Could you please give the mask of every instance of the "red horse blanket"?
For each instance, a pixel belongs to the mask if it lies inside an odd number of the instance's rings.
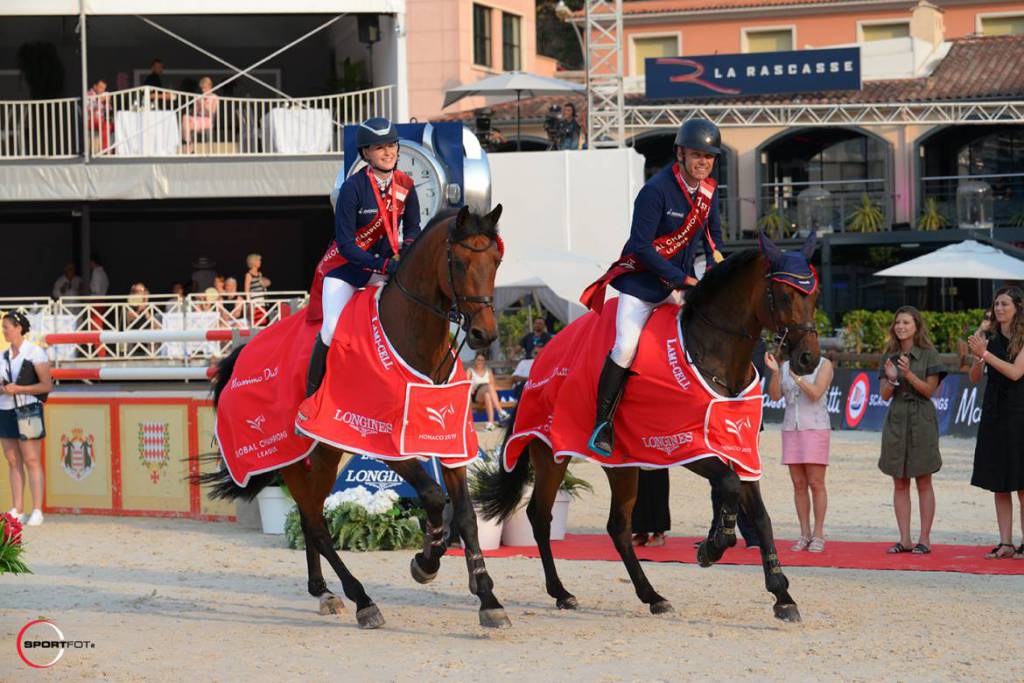
[[[477,440],[470,413],[470,385],[460,364],[456,363],[446,384],[434,385],[429,378],[410,367],[395,351],[385,334],[378,315],[379,288],[369,288],[356,294],[344,310],[328,355],[327,370],[321,389],[299,406],[295,427],[307,435],[346,451],[389,460],[430,457],[438,457],[445,466],[457,467],[477,458]]]
[[[736,398],[726,398],[712,391],[686,353],[678,320],[679,307],[669,304],[661,306],[651,316],[641,335],[640,346],[632,368],[637,374],[629,379],[615,416],[615,451],[607,459],[589,451],[587,444],[593,428],[597,381],[604,361],[614,341],[617,299],[610,300],[601,313],[587,313],[553,338],[535,360],[517,410],[513,432],[504,451],[503,466],[510,471],[530,441],[537,437],[552,447],[557,459],[576,455],[607,467],[631,466],[668,467],[716,456],[735,470],[743,480],[756,480],[762,475],[758,444],[761,417],[762,397],[759,376]]]

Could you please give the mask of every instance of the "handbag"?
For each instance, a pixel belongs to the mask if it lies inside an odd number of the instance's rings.
[[[45,430],[43,418],[43,407],[41,402],[36,401],[18,406],[18,395],[14,394],[14,398],[16,418],[20,440],[24,441],[45,438]],[[9,350],[4,353],[8,368],[8,376],[13,377],[13,372]]]

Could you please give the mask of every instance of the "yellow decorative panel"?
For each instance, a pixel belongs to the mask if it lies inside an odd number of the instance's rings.
[[[46,436],[44,453],[47,506],[58,507],[113,509],[111,456],[110,405],[86,404],[61,404],[52,402],[45,407]]]
[[[176,511],[187,513],[190,509],[189,492],[187,480],[188,470],[188,408],[185,404],[151,405],[121,404],[120,409],[120,426],[122,477],[122,505],[125,510]]]
[[[215,412],[213,408],[208,406],[199,406],[198,411],[198,449],[200,454],[211,453],[218,453],[218,447],[214,438],[214,428]],[[204,486],[200,491],[200,513],[211,515],[235,515],[235,505],[234,501],[210,500],[207,494],[209,490]],[[201,465],[203,472],[219,469],[220,465],[220,460],[205,462]]]

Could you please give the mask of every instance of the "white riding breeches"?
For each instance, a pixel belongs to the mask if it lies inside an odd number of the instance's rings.
[[[345,307],[354,295],[358,289],[344,280],[334,277],[326,277],[323,282],[322,302],[323,320],[320,335],[321,340],[325,345],[330,346],[337,323]],[[367,283],[367,287],[387,281],[386,275],[374,274]]]
[[[642,330],[650,316],[659,305],[670,302],[681,306],[683,299],[683,292],[674,289],[671,294],[659,303],[651,303],[625,293],[620,293],[618,297],[618,305],[616,317],[616,338],[610,354],[612,361],[621,367],[626,368],[632,366],[637,350]]]

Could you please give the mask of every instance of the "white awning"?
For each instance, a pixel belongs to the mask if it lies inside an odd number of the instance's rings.
[[[1024,280],[1024,261],[1017,259],[994,247],[971,240],[966,240],[960,243],[951,244],[924,255],[875,273],[876,276],[891,277],[915,277],[1005,280]]]
[[[178,0],[174,3],[163,0],[3,0],[0,4],[0,16],[12,16],[79,15],[83,3],[86,15],[200,15],[209,14],[232,15],[308,14],[375,13],[389,14],[405,12],[405,0],[249,0],[243,3],[236,0]]]

